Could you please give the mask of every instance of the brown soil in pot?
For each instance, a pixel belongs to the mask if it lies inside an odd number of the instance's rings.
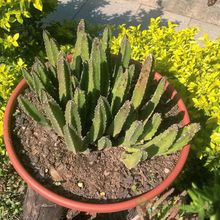
[[[13,140],[16,152],[19,156],[21,161],[32,176],[40,182],[46,187],[56,192],[61,195],[70,198],[74,198],[83,201],[93,201],[103,203],[109,201],[118,201],[125,200],[131,197],[139,195],[150,190],[156,186],[167,177],[170,172],[175,166],[179,157],[179,153],[174,154],[167,156],[162,156],[153,158],[140,163],[137,167],[130,170],[126,168],[120,160],[120,156],[123,151],[121,147],[115,147],[101,151],[95,151],[88,154],[79,154],[75,155],[71,152],[67,150],[62,138],[58,137],[54,131],[44,128],[31,119],[17,106],[13,119]],[[25,96],[37,104],[37,101],[32,92],[26,92]]]

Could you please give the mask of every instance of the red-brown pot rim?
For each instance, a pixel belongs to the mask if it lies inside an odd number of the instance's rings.
[[[21,80],[12,93],[7,104],[4,117],[4,125],[3,129],[4,133],[4,140],[9,157],[15,169],[25,182],[33,189],[41,195],[47,199],[55,203],[68,208],[87,212],[95,212],[100,213],[115,212],[129,209],[141,204],[146,201],[151,199],[158,195],[166,189],[175,179],[178,175],[182,169],[185,163],[190,149],[190,145],[187,145],[181,150],[179,159],[175,167],[164,181],[161,182],[158,186],[151,190],[134,198],[124,201],[105,204],[98,204],[86,202],[81,202],[66,198],[48,189],[41,184],[30,175],[22,164],[17,156],[13,146],[10,130],[11,124],[11,118],[16,102],[18,96],[27,86],[26,80]],[[185,125],[190,122],[189,116],[183,100],[180,97],[177,103],[180,111],[184,112],[183,124]],[[173,96],[177,94],[167,80],[166,89],[169,84],[169,86],[173,92],[172,95]],[[161,78],[160,74],[156,72],[154,77],[157,81]]]

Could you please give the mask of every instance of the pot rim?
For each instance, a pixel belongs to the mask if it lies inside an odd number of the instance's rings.
[[[22,164],[19,159],[15,152],[11,137],[11,120],[14,109],[18,95],[28,86],[26,82],[23,78],[18,84],[12,93],[8,101],[5,112],[3,124],[4,140],[6,147],[7,152],[11,162],[17,172],[28,185],[34,190],[42,196],[51,201],[55,203],[68,208],[86,212],[106,213],[111,212],[115,212],[129,209],[137,206],[142,204],[158,195],[166,189],[175,179],[178,175],[182,169],[185,163],[189,153],[190,148],[189,144],[184,147],[181,151],[177,164],[167,177],[166,179],[161,182],[158,186],[147,192],[133,198],[123,201],[105,204],[99,204],[88,202],[81,202],[74,200],[66,198],[48,189],[41,184],[31,176]],[[182,111],[184,112],[184,116],[182,121],[185,126],[190,122],[188,112],[182,99],[179,97],[177,104],[180,112]],[[166,81],[165,91],[167,88],[168,84],[172,92],[172,97],[178,95],[176,90]],[[157,72],[155,72],[154,79],[159,80],[162,76]]]

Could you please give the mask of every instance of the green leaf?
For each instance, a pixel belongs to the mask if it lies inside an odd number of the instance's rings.
[[[41,0],[34,0],[33,2],[33,6],[40,11],[44,10],[43,9],[43,5]]]

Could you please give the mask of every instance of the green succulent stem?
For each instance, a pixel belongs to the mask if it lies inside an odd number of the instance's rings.
[[[23,74],[30,88],[37,98],[37,105],[20,95],[18,101],[20,108],[31,118],[43,126],[50,126],[57,135],[65,142],[67,149],[71,151],[75,154],[79,152],[88,152],[91,150],[102,150],[114,146],[118,146],[122,148],[121,160],[128,169],[134,168],[141,162],[154,156],[167,155],[175,152],[179,150],[188,143],[199,130],[199,125],[194,123],[181,128],[176,124],[169,123],[171,126],[164,130],[163,113],[157,112],[161,98],[165,90],[166,79],[163,77],[156,83],[152,84],[154,59],[151,54],[147,56],[141,68],[135,62],[131,60],[132,49],[127,34],[122,38],[119,53],[117,58],[111,54],[111,47],[112,35],[110,27],[105,28],[101,39],[97,38],[91,39],[90,35],[86,33],[84,20],[80,20],[77,30],[77,38],[71,60],[66,58],[67,56],[59,50],[56,42],[47,31],[42,32],[46,51],[46,56],[48,61],[44,64],[37,57],[30,73],[28,70],[22,69]],[[38,103],[42,108],[37,109]]]

